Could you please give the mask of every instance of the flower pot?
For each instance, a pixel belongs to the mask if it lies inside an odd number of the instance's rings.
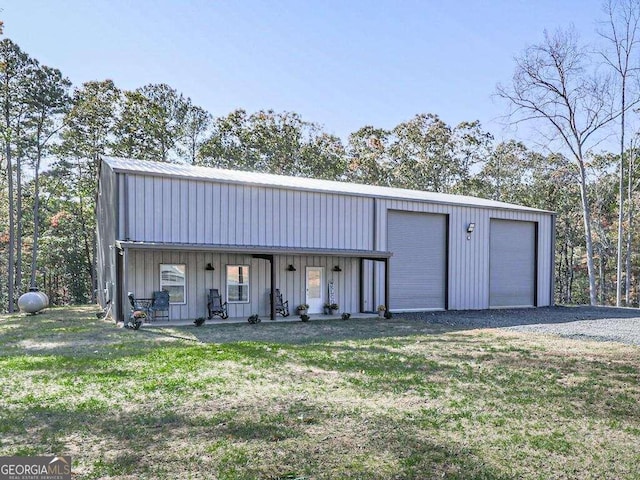
[[[307,314],[308,310],[306,309],[298,309],[298,313],[300,316],[305,315]]]
[[[384,318],[385,314],[385,311],[378,311],[378,317],[380,318]]]

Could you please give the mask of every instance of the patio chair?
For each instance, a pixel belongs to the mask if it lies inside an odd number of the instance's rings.
[[[154,320],[158,318],[166,318],[167,321],[169,321],[169,315],[170,297],[169,292],[165,291],[154,291],[152,295],[152,301],[149,310]]]
[[[223,302],[218,289],[209,289],[207,308],[208,308],[208,319],[212,319],[213,316],[218,316],[223,319],[228,318],[227,307],[227,302]]]
[[[144,320],[138,316],[136,312],[144,312],[145,322],[149,319],[151,314],[150,309],[150,299],[136,299],[133,292],[128,292],[128,297],[130,304],[131,311],[130,312],[128,325],[132,328],[138,329]]]
[[[275,312],[281,314],[284,318],[290,315],[289,311],[288,300],[283,302],[283,298],[281,293],[279,289],[275,289],[274,299],[273,299],[275,306]]]

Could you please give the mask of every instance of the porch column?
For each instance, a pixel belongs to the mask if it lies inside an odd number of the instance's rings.
[[[364,305],[364,258],[361,257],[359,260],[359,313],[363,313],[365,308]]]
[[[276,274],[274,264],[274,257],[272,254],[268,259],[270,263],[270,284],[271,282],[270,289],[270,319],[274,321],[276,317],[275,300],[275,294],[274,289],[276,281]]]
[[[390,308],[389,303],[390,282],[389,279],[389,261],[388,257],[383,259],[385,273],[384,282],[384,287],[385,303],[386,311],[388,312]]]
[[[119,280],[121,283],[121,287],[117,300],[116,322],[125,320],[125,311],[128,305],[129,280],[128,278],[129,274],[129,250],[126,246],[116,254],[122,255],[122,267]]]

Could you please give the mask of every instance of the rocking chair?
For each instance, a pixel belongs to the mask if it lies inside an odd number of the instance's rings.
[[[275,292],[273,300],[275,305],[275,312],[280,314],[285,317],[289,316],[289,311],[288,300],[283,302],[283,298],[281,293],[279,289],[275,289]]]
[[[223,302],[218,289],[209,289],[207,308],[208,308],[208,319],[212,319],[213,316],[218,316],[223,319],[228,318],[227,307],[227,302]]]

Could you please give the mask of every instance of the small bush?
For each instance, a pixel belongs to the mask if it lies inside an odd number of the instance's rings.
[[[300,318],[302,322],[308,322],[310,320],[310,316],[306,314],[304,314],[300,316]]]
[[[256,324],[261,322],[261,320],[257,314],[254,314],[248,317],[248,323],[252,324]]]
[[[348,320],[351,316],[351,315],[352,314],[344,312],[346,313],[342,313],[341,317],[343,321],[344,320]]]

